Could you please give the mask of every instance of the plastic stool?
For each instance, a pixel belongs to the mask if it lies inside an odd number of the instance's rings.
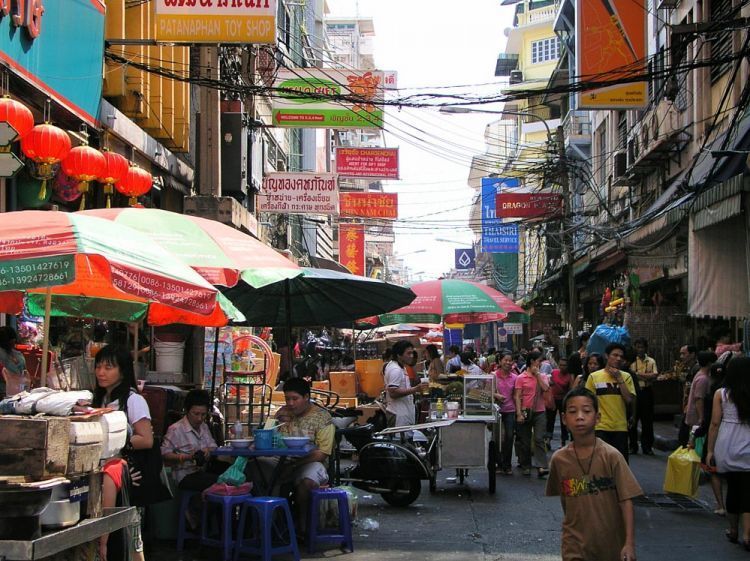
[[[311,491],[310,511],[308,517],[308,552],[313,553],[319,543],[338,542],[342,547],[354,552],[347,494],[344,490],[332,488],[319,488]],[[319,503],[328,500],[337,500],[338,510],[339,528],[335,529],[318,529],[319,519]]]
[[[204,506],[202,512],[201,536],[200,539],[201,544],[206,545],[220,547],[223,549],[223,561],[229,561],[232,556],[232,549],[236,543],[232,538],[232,512],[234,507],[243,503],[251,497],[251,494],[246,494],[231,496],[226,495],[206,494]],[[221,505],[222,509],[221,534],[220,539],[209,538],[207,534],[208,521],[207,518],[208,507],[210,503],[215,503]]]
[[[241,512],[234,561],[238,561],[240,555],[246,553],[252,555],[260,556],[263,561],[270,561],[273,555],[285,553],[291,553],[295,561],[299,561],[300,555],[297,544],[295,530],[289,505],[286,499],[274,497],[254,497],[246,500],[243,504]],[[290,543],[274,547],[272,530],[274,512],[280,508],[284,512]],[[249,512],[254,521],[253,527],[255,538],[245,539],[244,535],[246,518]]]
[[[196,539],[200,539],[201,535],[189,531],[186,527],[186,513],[191,499],[196,495],[196,491],[180,491],[180,497],[179,515],[177,538],[177,551],[183,551],[185,538]]]

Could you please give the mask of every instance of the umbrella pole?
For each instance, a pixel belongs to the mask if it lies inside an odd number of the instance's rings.
[[[355,363],[356,365],[357,356],[357,352],[358,334],[355,338],[355,327],[356,325],[353,321],[352,326],[352,340],[353,348],[352,352]]]
[[[45,388],[47,381],[48,356],[49,348],[50,321],[51,317],[51,298],[52,300],[51,286],[46,289],[45,299],[44,326],[42,355],[40,379],[40,385]]]
[[[285,313],[286,317],[287,337],[288,361],[289,374],[288,377],[291,377],[293,372],[293,360],[292,329],[292,322],[290,302],[290,279],[285,279],[284,283]]]
[[[210,399],[210,412],[213,412],[216,379],[217,371],[218,345],[219,343],[220,327],[215,327],[215,333],[213,353],[212,374],[211,382]]]

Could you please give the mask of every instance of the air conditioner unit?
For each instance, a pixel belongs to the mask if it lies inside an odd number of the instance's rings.
[[[619,186],[628,185],[628,179],[626,174],[627,170],[627,152],[624,150],[614,152],[613,160],[612,185]]]
[[[276,171],[281,172],[286,171],[287,167],[287,163],[285,159],[281,158],[280,158],[276,160]]]
[[[520,70],[511,70],[509,76],[509,84],[516,84],[521,83],[524,81],[523,72]]]
[[[629,146],[630,167],[654,167],[657,160],[661,161],[667,157],[670,150],[677,141],[681,130],[679,113],[675,108],[673,102],[663,98],[654,108],[644,114],[642,119],[635,124],[630,133],[628,142]],[[631,142],[634,147],[632,154],[630,150]]]

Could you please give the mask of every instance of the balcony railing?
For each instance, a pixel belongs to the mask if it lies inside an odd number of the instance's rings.
[[[572,110],[568,112],[563,120],[563,125],[566,142],[578,144],[591,144],[591,123],[589,113],[585,111]]]

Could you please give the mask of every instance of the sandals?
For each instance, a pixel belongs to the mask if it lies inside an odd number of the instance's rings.
[[[714,510],[713,513],[714,514],[718,516],[723,517],[727,514],[726,513],[725,509],[721,508],[718,508]]]
[[[731,532],[733,531],[727,530],[725,532],[725,536],[730,543],[734,543],[735,544],[739,543],[738,535],[737,531]]]
[[[545,469],[541,468],[539,469],[538,470],[538,477],[539,479],[543,479],[547,477],[549,474],[549,469]]]

